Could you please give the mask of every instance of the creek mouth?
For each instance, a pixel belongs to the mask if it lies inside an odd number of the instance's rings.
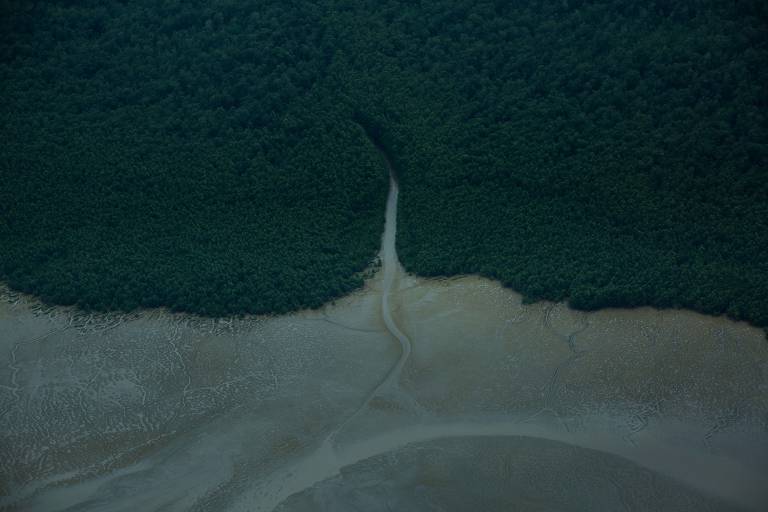
[[[396,254],[397,184],[392,166],[381,252],[382,267],[362,290],[321,309],[272,318],[203,319],[154,311],[131,315],[91,315],[65,308],[47,308],[6,291],[0,306],[0,507],[4,510],[407,510],[504,510],[515,507],[531,510],[763,510],[768,500],[768,349],[762,331],[744,324],[684,311],[614,310],[586,313],[552,303],[523,304],[520,295],[478,276],[426,281],[403,273]]]
[[[367,396],[358,410],[346,421],[341,424],[333,431],[327,440],[332,440],[345,426],[370,405],[373,400],[385,390],[392,391],[398,387],[401,373],[412,351],[411,341],[398,325],[393,315],[393,309],[391,303],[391,298],[400,277],[404,272],[397,255],[396,247],[397,225],[397,215],[399,192],[397,174],[390,157],[382,144],[376,130],[372,129],[370,123],[365,123],[361,115],[355,117],[357,124],[362,128],[373,147],[377,150],[386,167],[389,180],[389,187],[385,210],[385,220],[384,229],[379,257],[381,262],[381,284],[380,311],[384,326],[393,339],[399,343],[400,354],[397,360],[383,379]]]
[[[401,279],[406,277],[396,253],[397,211],[399,192],[396,174],[389,156],[377,137],[363,126],[372,144],[377,148],[389,171],[389,187],[381,252],[381,317],[389,335],[399,342],[400,356],[381,381],[350,416],[333,429],[316,451],[272,475],[258,486],[258,491],[240,500],[235,510],[247,510],[255,505],[257,510],[279,510],[356,509],[356,499],[347,503],[334,498],[361,491],[355,477],[348,480],[345,476],[370,460],[377,469],[366,469],[370,474],[363,488],[370,486],[369,479],[382,482],[384,466],[398,467],[402,463],[390,461],[422,447],[436,446],[461,439],[472,445],[486,445],[493,438],[499,450],[509,443],[547,447],[557,444],[583,465],[582,458],[613,462],[617,466],[626,466],[627,479],[634,479],[644,472],[652,474],[653,487],[665,487],[674,498],[669,504],[665,494],[655,490],[659,508],[677,508],[682,506],[674,500],[688,501],[706,509],[708,501],[706,494],[718,489],[711,498],[718,509],[729,509],[728,500],[735,502],[734,509],[768,500],[768,493],[761,491],[761,476],[749,472],[735,460],[703,457],[694,450],[678,450],[674,436],[698,436],[697,428],[676,422],[659,424],[654,432],[653,449],[638,452],[632,436],[646,429],[649,419],[638,414],[633,420],[640,422],[618,441],[605,433],[595,434],[613,423],[611,419],[590,415],[593,432],[572,432],[565,419],[558,414],[553,403],[560,377],[586,350],[576,345],[576,338],[589,327],[589,321],[578,321],[565,334],[553,326],[553,306],[545,307],[542,317],[542,327],[564,341],[569,354],[555,366],[545,389],[542,407],[527,415],[511,415],[479,419],[455,417],[437,420],[423,413],[423,409],[408,390],[401,386],[402,372],[413,350],[411,340],[394,320],[391,303]],[[371,434],[369,424],[345,440],[343,433],[367,413],[376,418],[377,412],[370,409],[377,397],[402,417],[405,410],[411,417],[381,433]],[[476,456],[469,451],[444,461],[448,465],[465,465]],[[537,502],[542,509],[551,509],[559,501],[555,495],[538,495]],[[697,471],[690,465],[694,461],[706,468],[716,465],[730,468],[729,472],[705,469]],[[633,485],[627,482],[619,482],[598,471],[590,477],[608,479],[613,486]],[[497,506],[506,501],[508,506],[519,503],[497,492]],[[623,497],[618,501],[624,509],[634,508],[639,504],[628,504],[631,498]],[[447,501],[443,504],[450,510],[458,510],[455,502]],[[421,511],[427,502],[419,505],[408,503]],[[330,509],[327,501],[329,493],[334,504]],[[601,508],[613,506],[605,502],[599,504]],[[483,491],[473,494],[478,498],[484,495]],[[439,492],[432,500],[441,501]],[[392,481],[397,481],[397,476],[390,474]],[[726,478],[727,474],[740,476]],[[553,417],[557,426],[551,424]]]

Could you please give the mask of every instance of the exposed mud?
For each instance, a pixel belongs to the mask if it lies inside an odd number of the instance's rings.
[[[382,269],[363,290],[322,309],[280,317],[208,320],[156,311],[130,315],[87,315],[65,308],[43,308],[33,301],[5,291],[0,311],[0,505],[7,510],[511,510],[763,510],[768,501],[768,348],[763,332],[743,324],[683,311],[609,310],[593,313],[574,312],[561,304],[522,305],[520,296],[490,281],[474,277],[440,280],[416,279],[403,273],[394,251],[397,191],[393,180],[382,247]]]

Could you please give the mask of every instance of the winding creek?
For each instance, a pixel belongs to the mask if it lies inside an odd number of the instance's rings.
[[[404,273],[395,253],[398,185],[391,175],[379,272],[358,292],[320,310],[278,317],[210,320],[152,310],[132,315],[90,315],[67,308],[49,308],[5,290],[0,312],[0,510],[226,510],[239,511],[382,510],[763,510],[768,501],[768,349],[763,332],[743,324],[684,311],[618,310],[584,313],[551,303],[523,305],[519,295],[488,280],[470,276],[444,280],[423,280]]]

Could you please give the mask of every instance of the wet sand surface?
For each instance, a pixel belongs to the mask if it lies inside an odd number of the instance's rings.
[[[621,310],[581,313],[551,302],[523,306],[519,295],[491,281],[471,276],[444,280],[422,280],[403,273],[394,251],[396,190],[393,182],[382,251],[382,269],[364,289],[322,309],[285,316],[213,320],[153,311],[129,315],[93,315],[66,308],[49,308],[5,290],[0,301],[0,509],[46,511],[77,510],[385,511],[466,510],[765,510],[768,505],[768,343],[763,332],[744,324],[683,311]]]

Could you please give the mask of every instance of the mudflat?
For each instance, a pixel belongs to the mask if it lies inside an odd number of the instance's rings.
[[[490,281],[472,276],[430,281],[405,274],[395,252],[398,187],[392,173],[378,271],[360,291],[319,310],[274,317],[207,319],[152,310],[130,315],[95,315],[64,308],[48,308],[5,290],[0,306],[1,393],[0,442],[1,506],[10,510],[225,510],[238,511],[307,510],[559,510],[762,510],[768,501],[768,348],[763,332],[744,324],[683,311],[616,310],[584,314],[555,303],[523,304],[521,296]]]
[[[10,510],[136,510],[282,510],[353,509],[363,503],[366,510],[422,510],[429,502],[445,510],[460,510],[472,503],[498,509],[517,504],[536,510],[582,510],[586,507],[655,506],[659,510],[760,509],[768,500],[768,347],[763,332],[748,325],[683,311],[615,310],[582,314],[559,304],[523,305],[520,296],[494,282],[474,277],[440,280],[417,279],[398,272],[390,297],[392,316],[413,346],[396,382],[380,387],[401,355],[400,343],[390,335],[381,317],[382,275],[372,278],[365,289],[320,310],[275,317],[211,320],[156,311],[127,315],[92,315],[63,308],[48,308],[7,291],[0,306],[1,379],[0,458],[2,505]],[[323,442],[344,422],[330,443]]]

